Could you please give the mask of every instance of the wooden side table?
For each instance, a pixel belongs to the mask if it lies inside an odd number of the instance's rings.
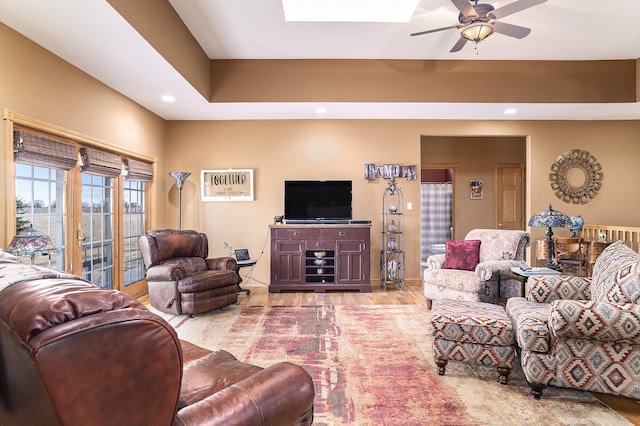
[[[597,259],[604,249],[612,243],[611,241],[589,240],[584,240],[587,247],[588,268],[587,275],[592,277],[593,267]]]
[[[536,240],[536,249],[535,266],[540,266],[546,263],[549,257],[548,252],[548,243],[546,239]]]

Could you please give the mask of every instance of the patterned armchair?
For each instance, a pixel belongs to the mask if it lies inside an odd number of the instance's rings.
[[[619,241],[606,248],[596,261],[592,278],[572,276],[531,276],[528,281],[528,298],[510,298],[507,303],[507,311],[515,330],[517,343],[521,350],[521,364],[527,380],[531,386],[534,397],[539,400],[545,386],[549,385],[623,396],[640,400],[640,256]]]
[[[527,265],[524,259],[526,249],[530,244],[530,234],[524,231],[514,230],[486,229],[471,230],[465,237],[465,241],[474,240],[480,240],[478,263],[474,270],[452,269],[445,268],[445,258],[448,254],[441,254],[433,255],[427,258],[427,266],[423,273],[423,292],[429,306],[432,300],[449,299],[464,301],[476,301],[496,303],[498,298],[497,285],[499,271],[509,271],[511,267]]]

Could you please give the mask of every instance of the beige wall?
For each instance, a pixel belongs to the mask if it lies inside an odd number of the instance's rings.
[[[266,283],[269,279],[269,254],[267,232],[274,215],[282,213],[282,188],[284,179],[351,179],[354,183],[354,217],[372,220],[372,276],[376,278],[381,226],[381,199],[385,180],[369,182],[364,179],[364,163],[422,164],[423,136],[454,137],[507,137],[525,141],[527,185],[527,217],[550,204],[570,215],[581,214],[587,223],[640,226],[640,218],[636,212],[640,194],[631,187],[640,177],[637,161],[640,156],[640,122],[526,121],[340,120],[264,121],[174,121],[166,122],[0,24],[0,47],[6,60],[0,62],[0,105],[24,115],[83,133],[111,144],[158,158],[158,175],[154,187],[157,203],[152,209],[158,227],[175,227],[177,220],[177,191],[166,171],[187,170],[193,173],[185,185],[183,196],[183,228],[195,228],[208,233],[212,254],[224,254],[223,242],[227,241],[237,248],[248,247],[255,258],[265,250],[253,276]],[[550,165],[563,151],[576,148],[590,151],[603,165],[604,185],[597,197],[586,205],[566,205],[554,196],[549,184]],[[256,199],[252,202],[200,202],[200,169],[251,168],[255,169]],[[401,180],[405,201],[413,203],[414,210],[406,213],[407,278],[417,279],[419,275],[419,182]],[[473,154],[486,165],[494,162],[496,153],[488,154],[480,138]],[[0,211],[6,216],[6,191],[4,185],[0,189]],[[448,155],[460,160],[473,152],[468,149]],[[0,242],[5,246],[10,236],[3,227],[0,231]],[[10,161],[4,148],[0,152],[2,165]],[[5,148],[10,141],[5,140],[4,123],[0,138]],[[465,198],[469,189],[463,184],[458,190]],[[534,236],[543,236],[543,230],[533,229]]]
[[[90,136],[110,145],[148,156],[157,157],[160,177],[154,185],[153,191],[160,200],[165,198],[165,164],[163,148],[165,123],[162,119],[38,46],[4,25],[0,23],[0,50],[4,58],[0,62],[0,107],[9,109],[19,114]],[[11,142],[6,136],[4,119],[1,124],[0,139],[3,148],[0,152],[0,165],[11,164],[11,153],[6,148]],[[4,184],[0,188],[0,213],[3,219],[7,216],[6,188]],[[0,230],[0,243],[4,248],[13,236],[13,232],[3,225]],[[158,223],[164,223],[164,207],[155,209]],[[13,181],[13,177],[4,175],[9,178]]]
[[[284,179],[352,179],[354,183],[354,214],[356,218],[372,220],[372,276],[376,278],[381,228],[381,196],[385,186],[383,179],[368,183],[363,176],[364,163],[420,164],[424,159],[421,151],[423,136],[483,136],[472,140],[473,146],[441,156],[442,161],[474,162],[473,157],[486,166],[478,170],[469,169],[469,178],[491,175],[493,161],[512,161],[487,149],[483,141],[499,139],[503,143],[519,145],[514,152],[525,152],[528,176],[526,218],[552,203],[554,207],[570,215],[581,214],[587,223],[640,226],[636,208],[640,203],[640,193],[629,189],[629,184],[640,179],[637,161],[640,156],[640,123],[636,121],[608,122],[556,121],[456,121],[385,120],[365,121],[302,120],[286,121],[168,122],[167,147],[167,169],[192,171],[194,175],[185,186],[183,194],[183,227],[199,228],[208,234],[213,254],[224,254],[223,241],[229,242],[235,247],[248,247],[254,256],[261,253],[273,215],[282,213],[283,194],[282,188]],[[596,198],[586,205],[566,204],[556,198],[549,184],[550,166],[559,154],[574,147],[592,152],[604,169],[604,184]],[[255,168],[256,198],[254,202],[200,203],[199,170],[220,168]],[[407,278],[419,278],[419,182],[401,180],[405,202],[413,202],[414,210],[406,215]],[[255,277],[264,282],[269,282],[268,242],[264,247],[265,255],[256,268]],[[170,226],[177,220],[176,194],[170,193],[167,215]],[[471,226],[469,216],[479,214],[473,206],[459,213],[461,222]],[[468,197],[468,186],[460,185],[455,198]],[[532,229],[534,238],[543,238],[543,229]],[[492,184],[485,190],[492,191]]]

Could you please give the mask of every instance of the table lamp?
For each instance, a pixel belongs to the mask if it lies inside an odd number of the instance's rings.
[[[553,234],[552,227],[572,227],[572,222],[569,216],[557,210],[553,210],[550,203],[547,210],[540,211],[531,217],[528,223],[529,226],[542,227],[547,227],[546,238],[548,253],[547,263],[543,266],[556,270],[562,269],[557,265],[553,263]]]
[[[584,221],[582,217],[579,215],[575,216],[571,216],[570,219],[572,224],[569,229],[573,232],[572,233],[571,237],[573,238],[577,237],[577,232],[583,231],[582,230],[584,225]]]
[[[51,240],[49,236],[40,231],[35,229],[32,226],[14,236],[11,242],[4,251],[20,257],[31,257],[31,263],[35,265],[35,256],[48,255],[57,252],[57,248]]]

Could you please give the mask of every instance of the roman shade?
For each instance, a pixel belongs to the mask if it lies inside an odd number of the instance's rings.
[[[82,163],[82,172],[107,177],[114,178],[120,175],[122,171],[122,161],[118,155],[98,150],[92,148],[82,147],[80,151]]]
[[[130,159],[124,159],[124,166],[126,173],[126,179],[130,180],[139,181],[151,181],[154,175],[153,172],[153,164],[148,163]]]
[[[15,130],[14,135],[13,147],[14,153],[14,161],[21,163],[36,166],[66,170],[67,171],[73,168],[77,163],[77,155],[76,146],[73,144],[54,140],[20,130]]]

